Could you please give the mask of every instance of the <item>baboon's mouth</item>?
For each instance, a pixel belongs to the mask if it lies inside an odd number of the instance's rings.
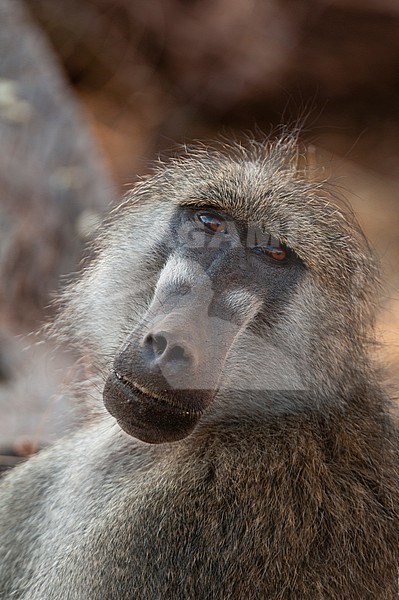
[[[117,379],[124,385],[131,389],[134,394],[139,398],[141,397],[147,400],[152,399],[158,402],[169,406],[173,405],[176,410],[181,412],[182,415],[191,416],[201,416],[204,411],[190,410],[183,410],[175,405],[171,401],[160,395],[140,385],[136,382],[132,382],[118,372],[119,371],[114,370],[114,373]]]
[[[194,407],[183,408],[180,402],[174,401],[173,397],[165,394],[160,395],[137,383],[132,381],[120,373],[114,370],[107,379],[104,389],[103,395],[105,407],[116,419],[121,428],[127,433],[149,443],[160,443],[182,439],[191,433],[204,411]]]

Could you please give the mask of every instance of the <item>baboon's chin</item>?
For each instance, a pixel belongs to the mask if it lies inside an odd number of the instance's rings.
[[[202,415],[202,411],[195,411],[185,410],[161,399],[144,393],[140,390],[132,387],[129,383],[113,371],[106,381],[103,393],[104,404],[109,413],[114,416],[121,428],[130,435],[148,443],[156,444],[177,441],[186,437],[191,433]]]

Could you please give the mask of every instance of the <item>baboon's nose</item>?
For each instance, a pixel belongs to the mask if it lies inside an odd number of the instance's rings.
[[[142,344],[147,360],[152,363],[164,368],[173,369],[173,371],[178,372],[181,370],[193,369],[196,363],[195,353],[193,347],[185,340],[175,332],[162,330],[163,331],[152,331],[146,334],[143,340]]]

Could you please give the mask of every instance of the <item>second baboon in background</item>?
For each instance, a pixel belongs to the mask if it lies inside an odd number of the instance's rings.
[[[94,421],[5,477],[0,490],[0,597],[28,600],[227,599],[392,600],[398,597],[399,522],[398,433],[389,414],[389,403],[369,353],[373,333],[376,269],[373,256],[357,224],[332,201],[327,185],[315,183],[298,167],[296,138],[288,136],[273,142],[217,150],[197,149],[163,166],[133,189],[100,237],[96,259],[77,283],[66,291],[64,307],[54,329],[61,336],[70,336],[92,359],[104,383],[105,411]]]

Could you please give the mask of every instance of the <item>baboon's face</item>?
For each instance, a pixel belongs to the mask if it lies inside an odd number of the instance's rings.
[[[104,398],[106,407],[126,432],[147,442],[156,443],[178,440],[190,434],[220,390],[229,385],[223,382],[226,365],[235,348],[241,345],[240,358],[251,381],[259,381],[259,362],[252,358],[260,354],[267,370],[267,352],[274,353],[271,346],[264,348],[265,336],[260,333],[263,328],[270,329],[279,319],[307,268],[294,252],[268,231],[254,223],[241,222],[216,206],[178,206],[166,223],[159,223],[160,238],[146,257],[147,262],[152,251],[162,265],[155,275],[151,298],[138,323],[134,325],[114,363],[114,368],[105,385]],[[240,371],[235,353],[236,370]],[[151,227],[157,228],[156,218]],[[280,366],[284,370],[284,360]]]
[[[345,386],[353,386],[373,315],[372,301],[376,272],[373,258],[356,223],[331,200],[329,191],[297,171],[295,143],[289,138],[253,151],[239,149],[239,155],[207,152],[181,158],[158,169],[153,176],[135,186],[99,242],[99,256],[79,282],[69,290],[59,329],[76,339],[107,379],[104,390],[105,405],[124,431],[147,442],[158,443],[182,439],[197,427],[199,432],[208,425],[247,420],[253,423],[282,415],[325,411],[349,396]]]

